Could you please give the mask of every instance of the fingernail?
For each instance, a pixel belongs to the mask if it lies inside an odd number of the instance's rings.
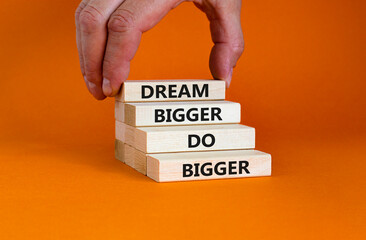
[[[233,68],[232,67],[227,78],[226,79],[226,87],[229,88],[231,81],[233,72]]]
[[[111,83],[108,79],[104,78],[103,79],[103,86],[102,84],[103,89],[103,93],[107,96],[108,96],[112,95],[113,89],[112,91]]]

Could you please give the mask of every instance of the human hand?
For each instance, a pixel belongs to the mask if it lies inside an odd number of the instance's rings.
[[[117,94],[123,82],[128,78],[130,63],[136,52],[141,39],[141,35],[153,27],[172,9],[185,0],[83,0],[77,9],[75,15],[77,44],[82,74],[89,91],[96,99],[101,100],[107,96],[111,97]],[[211,51],[209,64],[212,75],[215,79],[224,79],[228,87],[231,81],[232,73],[237,61],[243,52],[244,46],[240,20],[241,0],[193,0],[194,4],[207,15],[210,22],[211,35],[214,45]]]

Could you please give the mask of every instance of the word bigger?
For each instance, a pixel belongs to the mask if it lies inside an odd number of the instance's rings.
[[[165,122],[173,122],[171,121],[179,122],[183,122],[187,120],[191,122],[204,121],[213,121],[217,120],[222,121],[222,119],[220,115],[221,113],[221,108],[217,107],[204,107],[199,109],[197,108],[191,108],[186,111],[184,108],[170,109],[155,109],[155,121],[156,123]]]
[[[227,166],[226,167],[226,162],[218,162],[214,165],[210,162],[203,163],[202,166],[200,163],[188,164],[183,164],[183,177],[192,177],[206,176],[219,175],[224,175],[228,174],[230,175],[243,174],[244,171],[246,174],[250,174],[249,169],[248,171],[249,163],[248,161],[241,160],[243,161],[231,161],[227,162]]]
[[[204,97],[209,97],[209,85],[207,84],[203,84],[201,90],[198,84],[193,84],[191,89],[185,84],[184,84],[178,89],[176,88],[178,88],[176,84],[171,84],[167,86],[163,85],[156,85],[155,88],[149,85],[142,85],[141,88],[141,98],[144,99],[150,98],[154,96],[155,94],[157,99],[162,98],[182,98],[182,96],[186,96],[187,98]]]

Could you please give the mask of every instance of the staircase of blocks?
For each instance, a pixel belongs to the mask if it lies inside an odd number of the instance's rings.
[[[115,158],[157,182],[185,181],[250,177],[271,176],[271,155],[254,149],[255,145],[255,128],[239,124],[241,120],[241,107],[239,103],[225,101],[225,82],[218,80],[160,80],[140,81],[134,80],[125,82],[121,91],[115,99]]]

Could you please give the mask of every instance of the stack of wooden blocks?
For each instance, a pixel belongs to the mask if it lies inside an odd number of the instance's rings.
[[[271,176],[271,155],[255,150],[255,129],[244,125],[240,125],[241,115],[241,108],[239,103],[225,101],[225,82],[210,80],[166,80],[164,81],[126,81],[121,92],[116,98],[115,105],[115,128],[116,132],[115,151],[116,158],[145,175],[159,182],[231,178],[262,176]]]

